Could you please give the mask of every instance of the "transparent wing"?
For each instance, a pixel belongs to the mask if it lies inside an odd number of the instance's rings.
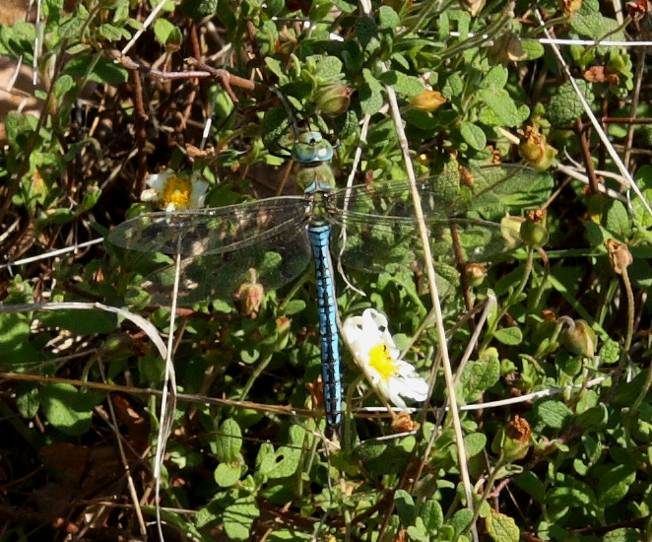
[[[214,209],[169,213],[151,213],[128,220],[110,232],[109,241],[119,246],[142,253],[138,258],[128,257],[129,269],[143,278],[133,289],[131,299],[142,303],[145,296],[150,303],[169,304],[172,294],[175,274],[174,255],[179,251],[182,258],[178,299],[182,305],[190,305],[202,300],[219,298],[229,300],[242,284],[254,278],[266,288],[277,288],[288,282],[304,270],[310,259],[310,249],[306,233],[306,203],[303,197],[284,197]]]
[[[254,280],[262,284],[265,289],[275,289],[285,285],[305,270],[311,258],[311,252],[304,225],[291,230],[285,229],[262,240],[258,238],[256,243],[243,245],[237,250],[182,259],[178,298],[181,306],[188,306],[204,300],[219,299],[230,301],[241,285]],[[149,303],[168,305],[170,301],[174,283],[175,267],[172,257],[167,257],[146,274],[141,287],[149,296]]]
[[[431,248],[435,260],[452,264],[459,268],[462,263],[492,260],[513,248],[502,237],[499,220],[506,212],[539,205],[549,196],[553,183],[549,175],[521,167],[499,166],[478,166],[471,169],[472,182],[468,187],[455,180],[441,176],[420,180],[418,187],[425,222],[430,232]],[[335,192],[327,196],[327,214],[330,221],[340,228],[336,250],[347,266],[362,270],[377,271],[394,262],[406,265],[419,260],[420,243],[417,228],[416,215],[409,186],[405,182],[393,181],[372,186],[361,185]]]
[[[108,235],[108,240],[117,246],[141,252],[161,252],[165,254],[181,254],[185,256],[220,254],[242,249],[246,246],[266,242],[272,238],[278,238],[282,232],[295,230],[306,221],[306,200],[301,197],[281,197],[218,208],[178,212],[164,212],[148,213],[128,220],[114,228]]]

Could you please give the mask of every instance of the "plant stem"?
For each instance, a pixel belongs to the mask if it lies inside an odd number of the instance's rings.
[[[271,361],[273,354],[270,353],[258,364],[250,376],[243,389],[240,395],[240,400],[244,400],[248,394],[251,388],[257,379],[267,367]]]

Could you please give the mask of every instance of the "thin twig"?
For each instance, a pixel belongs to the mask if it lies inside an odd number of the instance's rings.
[[[140,72],[136,69],[130,70],[134,85],[134,95],[135,119],[134,126],[137,149],[138,149],[138,167],[134,184],[134,191],[137,197],[142,193],[144,186],[144,182],[147,165],[145,151],[147,139],[147,129],[146,125],[148,116],[145,110],[143,99],[143,92]]]
[[[457,368],[454,383],[457,385],[464,371],[465,366],[474,350],[479,339],[480,333],[490,313],[495,307],[497,302],[494,294],[489,294],[484,309],[469,341]]]
[[[630,113],[630,117],[635,117],[638,108],[641,88],[645,66],[645,62],[646,54],[644,48],[638,54],[634,85],[634,89],[631,96]],[[629,168],[631,156],[631,150],[636,126],[631,123],[628,127],[625,143],[625,150],[623,160],[626,167]]]
[[[97,238],[92,240],[80,243],[67,247],[50,251],[34,256],[24,258],[5,263],[0,265],[0,270],[23,265],[49,258],[58,256],[72,252],[76,252],[79,250],[93,245],[102,243],[105,238]]]
[[[365,114],[362,123],[359,140],[355,151],[352,165],[346,183],[346,188],[349,189],[353,186],[358,167],[361,160],[363,151],[367,143],[367,137],[371,115]],[[341,247],[337,259],[337,268],[338,272],[343,279],[346,285],[351,289],[362,296],[367,296],[364,292],[355,287],[349,280],[343,268],[342,261],[342,257],[346,247],[347,234],[346,229],[346,220],[340,232],[340,243]],[[348,190],[344,198],[343,207],[344,212],[348,209],[350,195]]]
[[[474,513],[473,489],[468,470],[467,459],[462,426],[459,414],[451,365],[447,346],[446,335],[434,268],[430,244],[429,233],[426,226],[415,174],[411,158],[407,139],[404,129],[396,94],[393,88],[389,85],[385,87],[387,93],[392,117],[402,153],[403,159],[411,190],[412,198],[420,239],[424,253],[424,263],[426,268],[432,303],[435,314],[435,323],[444,372],[448,397],[455,436],[460,472],[466,495],[467,508]],[[474,541],[478,541],[477,529],[472,525],[472,532]]]
[[[587,185],[590,183],[589,178],[570,167],[562,164],[556,164],[556,169],[573,178]],[[598,184],[598,188],[599,192],[624,203],[627,203],[627,198],[620,193],[601,184]]]
[[[135,485],[131,474],[131,470],[125,452],[122,440],[123,436],[121,435],[111,396],[109,395],[107,402],[112,422],[109,426],[115,434],[119,453],[125,473],[129,492],[137,519],[141,536],[146,536],[147,532]],[[103,363],[100,359],[98,364],[102,379],[106,382],[106,376]]]
[[[589,181],[589,185],[592,193],[595,194],[599,193],[599,183],[596,176],[588,140],[586,136],[581,118],[578,117],[575,122],[576,131],[579,138],[581,151]]]
[[[172,431],[176,410],[177,395],[175,370],[172,357],[173,355],[175,323],[182,257],[180,248],[181,244],[181,237],[178,238],[175,260],[175,272],[168,334],[167,353],[165,360],[165,369],[161,399],[159,422],[159,429],[157,437],[154,466],[156,522],[160,541],[164,542],[161,519],[160,500],[161,472],[167,441]]]

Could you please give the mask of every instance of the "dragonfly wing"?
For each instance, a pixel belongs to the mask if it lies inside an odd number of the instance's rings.
[[[436,261],[453,262],[457,268],[460,261],[488,261],[505,254],[512,248],[502,235],[499,220],[508,212],[517,212],[526,207],[541,205],[550,195],[553,183],[550,175],[522,166],[495,166],[471,165],[469,171],[469,186],[460,184],[459,178],[443,175],[420,180],[417,185],[425,222],[430,232],[431,250]],[[401,181],[392,181],[371,186],[361,185],[337,191],[327,197],[328,220],[339,227],[339,245],[336,250],[346,264],[355,268],[376,271],[393,262],[407,264],[418,260],[420,243],[410,185]]]
[[[178,299],[185,305],[212,298],[230,299],[239,286],[254,279],[267,288],[277,288],[291,280],[305,268],[310,259],[310,250],[306,234],[306,207],[304,198],[275,198],[267,200],[214,209],[176,213],[153,213],[134,218],[120,225],[110,233],[109,239],[113,244],[144,253],[134,263],[133,270],[145,276],[138,295],[148,294],[152,303],[167,304],[171,298],[175,273],[174,256],[177,250],[184,256],[181,265]]]
[[[276,289],[288,283],[305,269],[312,257],[304,226],[285,231],[257,243],[245,245],[234,251],[183,258],[181,268],[178,299],[183,307],[208,299],[216,299],[231,300],[242,284],[254,281],[259,282],[266,289]],[[142,287],[149,295],[153,303],[165,305],[169,304],[174,282],[175,266],[170,257],[167,262],[146,276]]]
[[[181,254],[185,256],[194,256],[225,253],[238,250],[244,246],[263,243],[280,232],[294,229],[306,220],[306,203],[303,197],[280,197],[218,208],[173,212],[158,212],[141,215],[126,221],[114,228],[108,235],[108,240],[117,246],[141,252],[160,252],[166,254]]]

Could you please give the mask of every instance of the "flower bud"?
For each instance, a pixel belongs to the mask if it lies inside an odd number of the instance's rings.
[[[498,63],[506,64],[510,62],[517,62],[527,59],[527,54],[523,49],[521,39],[516,32],[505,32],[494,41],[494,45],[490,47],[488,53],[491,59]]]
[[[352,93],[352,89],[346,85],[340,82],[334,82],[319,87],[316,94],[316,105],[323,115],[334,117],[343,114],[348,109],[350,102],[350,97]]]
[[[506,461],[514,461],[522,459],[526,456],[530,446],[531,436],[531,428],[527,420],[519,415],[515,415],[507,424],[504,428],[501,428],[495,437],[492,443],[492,451],[497,454],[501,454]]]
[[[486,0],[463,0],[463,4],[472,16],[476,15],[482,10],[486,3]]]
[[[241,314],[247,317],[254,319],[258,316],[260,307],[264,298],[264,289],[261,283],[256,282],[255,275],[250,282],[246,282],[241,285],[234,296],[236,300],[240,301],[241,305]]]
[[[529,126],[521,136],[521,142],[518,147],[519,155],[531,165],[535,170],[543,171],[549,168],[552,164],[557,152],[553,147],[547,144],[545,135],[541,134],[536,127]]]
[[[582,0],[561,0],[561,6],[564,12],[564,14],[568,16],[572,15],[581,8],[582,4]]]
[[[426,89],[419,94],[411,97],[409,101],[412,107],[419,110],[429,112],[437,109],[447,101],[440,92]]]
[[[465,275],[467,279],[469,284],[474,287],[480,286],[484,281],[487,275],[487,268],[486,264],[480,263],[467,263],[464,268]]]
[[[522,241],[530,248],[541,248],[546,244],[549,238],[548,231],[544,223],[546,214],[543,210],[530,211],[525,220],[521,225],[519,234]]]
[[[394,433],[399,433],[415,431],[417,429],[418,425],[411,417],[409,413],[405,412],[401,412],[392,419],[391,427]]]
[[[277,342],[275,347],[276,351],[279,351],[285,349],[288,343],[290,335],[290,328],[292,320],[286,316],[281,316],[275,319],[276,326]]]
[[[605,243],[608,253],[610,264],[613,270],[616,274],[621,275],[625,272],[627,267],[633,263],[633,258],[629,249],[624,243],[621,243],[613,239],[607,239]]]
[[[561,334],[560,341],[565,348],[573,354],[582,356],[593,357],[595,354],[597,343],[597,337],[594,331],[585,320],[578,320]]]
[[[506,215],[501,220],[500,225],[501,235],[509,247],[513,248],[520,245],[521,241],[520,233],[521,225],[525,222],[525,218],[511,215]]]

